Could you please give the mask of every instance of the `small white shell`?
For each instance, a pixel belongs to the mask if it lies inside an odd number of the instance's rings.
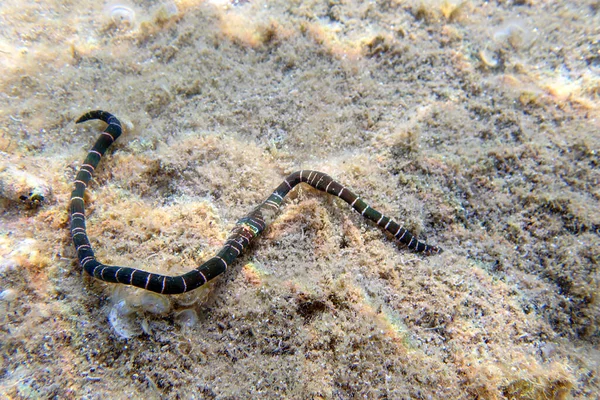
[[[492,69],[498,67],[500,64],[498,59],[494,53],[486,49],[482,50],[480,50],[479,55],[479,57],[484,66]]]
[[[124,339],[128,339],[139,335],[143,332],[139,324],[135,320],[134,310],[129,306],[125,300],[121,300],[111,308],[108,318],[110,324],[117,334],[119,336]]]
[[[514,49],[520,49],[529,47],[535,40],[535,29],[527,21],[516,19],[515,20],[511,20],[498,27],[493,34],[493,40],[500,45],[507,43]]]
[[[105,9],[105,11],[117,27],[132,27],[135,23],[135,19],[136,15],[135,10],[131,7],[121,3],[113,3],[108,5]]]
[[[0,300],[3,301],[10,302],[14,301],[17,297],[17,293],[16,290],[12,289],[6,289],[1,292],[0,293]]]
[[[198,325],[198,315],[194,309],[185,309],[175,314],[175,319],[176,323],[184,327],[192,328]]]
[[[142,310],[153,314],[162,315],[168,313],[171,307],[171,302],[167,297],[151,292],[142,292],[140,295],[139,304]]]

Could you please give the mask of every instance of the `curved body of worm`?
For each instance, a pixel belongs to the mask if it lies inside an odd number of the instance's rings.
[[[77,252],[78,261],[86,273],[103,281],[130,285],[163,294],[174,294],[183,293],[197,288],[226,271],[229,265],[248,247],[252,240],[264,230],[266,225],[264,215],[277,212],[285,196],[299,183],[305,183],[316,189],[339,197],[366,218],[393,235],[395,239],[417,252],[432,254],[442,252],[439,248],[418,241],[413,235],[394,221],[371,207],[350,190],[324,173],[310,170],[297,171],[289,175],[268,198],[243,218],[239,220],[221,250],[214,256],[196,268],[182,275],[170,276],[152,273],[139,269],[127,267],[105,265],[96,259],[86,232],[84,201],[84,192],[101,158],[107,149],[122,133],[120,121],[108,112],[97,110],[86,113],[75,122],[79,123],[97,118],[108,124],[88,154],[76,176],[70,202],[71,236]]]

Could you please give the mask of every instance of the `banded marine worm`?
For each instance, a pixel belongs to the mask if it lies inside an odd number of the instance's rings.
[[[413,235],[390,218],[377,211],[350,190],[324,173],[310,170],[303,170],[295,172],[286,177],[283,181],[267,199],[238,221],[221,250],[214,256],[196,268],[182,275],[176,276],[168,276],[149,272],[139,269],[127,267],[105,265],[96,259],[86,232],[84,201],[84,192],[101,158],[110,146],[122,133],[121,122],[113,115],[105,111],[98,110],[88,112],[79,118],[76,123],[97,119],[101,120],[108,124],[88,153],[76,176],[70,202],[71,235],[76,250],[79,263],[87,274],[102,281],[129,285],[163,294],[178,294],[196,289],[226,271],[232,263],[266,227],[264,214],[274,215],[278,210],[285,196],[298,184],[305,183],[320,191],[339,197],[360,214],[394,236],[394,238],[416,252],[430,254],[441,253],[441,248],[428,245],[416,239]]]

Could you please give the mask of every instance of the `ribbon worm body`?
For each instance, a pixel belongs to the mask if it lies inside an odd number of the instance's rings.
[[[419,241],[409,232],[394,221],[371,207],[350,190],[324,173],[310,170],[297,171],[289,175],[266,200],[244,217],[239,220],[221,250],[214,256],[196,268],[182,275],[170,276],[152,273],[135,268],[105,265],[96,259],[86,232],[84,202],[84,192],[101,158],[110,146],[122,133],[120,121],[108,112],[98,110],[89,112],[79,118],[77,123],[98,119],[108,124],[88,154],[76,176],[70,202],[71,236],[77,252],[78,261],[87,274],[103,281],[130,285],[163,294],[178,294],[196,289],[226,271],[231,264],[266,227],[266,217],[271,217],[277,212],[285,196],[299,183],[305,183],[316,189],[339,197],[360,214],[394,236],[394,238],[416,252],[431,254],[438,253],[442,250]]]

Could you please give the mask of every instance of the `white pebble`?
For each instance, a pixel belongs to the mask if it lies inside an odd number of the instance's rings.
[[[8,302],[11,302],[15,300],[17,296],[17,294],[16,290],[12,289],[5,289],[4,291],[0,292],[0,300]]]

